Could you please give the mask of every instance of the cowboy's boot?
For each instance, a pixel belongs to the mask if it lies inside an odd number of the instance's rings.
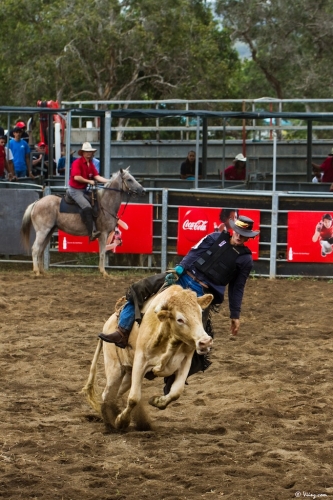
[[[130,331],[118,326],[117,330],[111,334],[107,334],[101,333],[97,336],[101,339],[106,342],[113,343],[118,347],[122,348],[123,350],[128,344],[128,340],[130,333]]]
[[[83,221],[86,226],[89,236],[89,241],[93,241],[100,236],[101,233],[98,231],[94,231],[93,214],[92,208],[91,207],[87,207],[83,209],[81,213],[81,217]]]

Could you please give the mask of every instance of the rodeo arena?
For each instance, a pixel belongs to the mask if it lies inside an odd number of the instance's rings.
[[[1,123],[9,149],[13,131],[21,127],[28,145],[31,176],[4,174],[0,182],[0,274],[2,402],[1,411],[0,496],[10,500],[149,500],[154,496],[160,500],[211,499],[274,500],[333,497],[333,353],[331,317],[333,280],[333,99],[290,100],[266,99],[198,101],[38,101],[35,107],[0,107]],[[70,166],[86,152],[91,152],[98,175],[86,191],[88,208],[80,208],[71,197]],[[184,168],[192,156],[192,172],[186,176]]]

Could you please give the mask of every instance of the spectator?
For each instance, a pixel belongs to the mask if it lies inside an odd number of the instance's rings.
[[[193,150],[189,151],[187,157],[185,161],[181,163],[180,171],[180,175],[181,179],[194,180],[195,178],[195,166],[196,154]],[[202,164],[199,160],[198,171],[198,178],[201,179],[202,177]]]
[[[40,142],[35,146],[36,150],[32,156],[32,171],[34,175],[43,175],[47,180],[49,172],[49,157],[46,151],[46,145],[44,142]],[[53,159],[53,165],[52,174],[55,175],[56,171],[56,163]]]
[[[322,176],[321,182],[333,182],[333,147],[331,151],[331,152],[321,165],[311,162],[311,164],[314,172],[314,174],[320,173],[324,174]]]
[[[30,164],[30,148],[26,141],[22,139],[22,129],[18,127],[13,128],[14,139],[10,139],[9,144],[9,149],[12,151],[15,174],[17,178],[20,178],[28,176],[33,179],[35,179],[31,171]]]
[[[246,158],[242,155],[244,154],[238,154],[233,161],[233,165],[228,166],[225,170],[224,172],[224,176],[225,180],[245,180],[246,176]]]
[[[14,128],[19,128],[22,130],[22,137],[20,138],[24,139],[29,145],[29,135],[26,131],[26,124],[22,121],[20,121],[16,123]],[[10,132],[10,137],[13,138],[14,138],[14,129]]]
[[[323,173],[321,172],[317,172],[312,179],[313,184],[314,183],[318,183],[322,182]]]
[[[0,136],[0,180],[5,180],[8,176],[8,180],[11,181],[14,179],[14,171],[13,167],[12,154],[10,150],[6,147],[6,136]],[[7,171],[7,176],[6,174]]]
[[[93,155],[92,161],[95,167],[98,172],[99,174],[100,172],[100,160],[96,158]]]
[[[0,126],[0,137],[1,137],[5,136],[5,132],[3,127]]]
[[[65,168],[66,156],[64,151],[63,153],[60,159],[59,159],[57,168],[58,174],[62,176],[65,175]],[[75,159],[74,156],[74,152],[75,154],[76,150],[71,150],[70,153],[70,168]]]

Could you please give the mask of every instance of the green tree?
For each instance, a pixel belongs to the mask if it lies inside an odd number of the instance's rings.
[[[123,0],[97,0],[90,2],[83,0],[31,0],[23,5],[16,0],[2,0],[0,7],[0,20],[2,27],[0,38],[2,49],[0,60],[0,97],[2,104],[33,105],[38,99],[79,100],[114,100],[184,98],[193,99],[231,98],[237,94],[237,84],[241,67],[237,53],[232,46],[228,29],[222,30],[204,0]]]
[[[221,17],[223,25],[231,30],[233,39],[246,43],[251,53],[253,65],[247,65],[253,76],[254,90],[265,79],[264,92],[260,95],[267,95],[267,83],[271,89],[270,96],[280,98],[326,98],[331,97],[332,93],[333,80],[330,69],[331,47],[333,40],[333,3],[329,0],[273,0],[216,0],[216,11]],[[245,88],[249,88],[249,79],[244,78]]]

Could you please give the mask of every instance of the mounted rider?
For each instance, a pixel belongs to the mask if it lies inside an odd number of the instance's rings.
[[[71,167],[68,192],[69,194],[80,207],[82,209],[81,216],[82,220],[86,226],[89,236],[90,241],[92,241],[99,237],[101,233],[94,228],[93,211],[92,206],[84,195],[88,185],[95,186],[95,181],[102,183],[108,182],[110,180],[100,176],[92,161],[93,156],[96,151],[89,142],[84,142],[81,149],[77,152],[80,157],[74,161]]]

